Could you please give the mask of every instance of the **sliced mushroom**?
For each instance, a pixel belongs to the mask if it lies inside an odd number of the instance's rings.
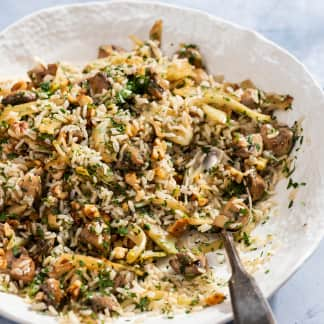
[[[159,82],[158,81],[157,76],[153,74],[150,79],[147,89],[148,94],[157,99],[162,99],[164,91],[164,88],[160,86]]]
[[[248,182],[248,185],[250,192],[253,201],[256,201],[262,198],[264,194],[266,188],[266,184],[264,180],[260,175],[255,172],[251,173],[250,173],[247,178]]]
[[[202,57],[197,46],[192,44],[188,44],[190,45],[184,45],[177,53],[179,58],[187,58],[189,63],[197,68],[202,68],[203,64],[202,61]]]
[[[263,150],[263,142],[261,134],[258,133],[245,136],[239,133],[236,133],[233,140],[234,149],[234,153],[235,155],[243,158],[247,158],[251,155],[253,155],[257,157],[261,155]]]
[[[37,87],[44,81],[44,77],[47,75],[55,76],[57,71],[58,65],[56,64],[48,64],[48,66],[46,67],[42,64],[37,64],[32,70],[28,71],[28,75],[32,81],[33,85]]]
[[[276,128],[269,124],[264,124],[261,128],[261,133],[265,149],[272,151],[275,156],[279,157],[287,154],[291,151],[293,144],[293,136],[294,136],[293,132],[289,127],[285,126],[280,126]]]
[[[2,99],[2,104],[7,105],[16,105],[31,102],[36,100],[38,98],[37,97],[36,93],[29,91],[26,90],[22,91],[17,91],[12,93],[8,95]]]
[[[244,200],[236,197],[232,197],[226,204],[223,208],[219,216],[215,217],[214,225],[221,228],[225,228],[233,231],[237,230],[241,228],[248,223],[249,219],[249,211],[247,205],[242,201]]]
[[[172,268],[176,273],[191,277],[194,276],[200,275],[206,272],[207,266],[208,268],[206,256],[202,254],[200,255],[194,255],[194,254],[190,252],[185,252],[187,253],[179,253],[169,261],[170,264]]]
[[[90,78],[88,80],[89,85],[90,93],[92,96],[97,94],[101,94],[103,91],[104,90],[109,90],[107,89],[111,88],[111,84],[107,77],[104,73],[100,72],[99,72]]]
[[[109,253],[110,243],[110,236],[104,229],[104,233],[100,234],[96,234],[96,222],[92,222],[85,225],[85,226],[81,231],[81,232],[79,237],[82,243],[88,244],[101,252]]]
[[[49,240],[39,239],[38,237],[37,241],[38,243],[35,249],[34,249],[30,252],[30,256],[34,259],[36,263],[41,262],[44,256],[48,255],[54,246],[55,240],[56,239],[47,239]]]
[[[254,109],[258,107],[259,103],[259,96],[258,91],[259,90],[255,89],[248,88],[247,90],[246,88],[241,97],[241,98],[240,102],[244,105],[250,108],[252,108]]]
[[[29,172],[24,175],[24,177],[20,180],[19,184],[21,188],[21,189],[25,194],[26,195],[34,199],[34,200],[38,198],[41,194],[41,188],[42,190],[41,183],[41,177],[31,172]]]
[[[48,278],[41,287],[41,288],[45,293],[46,294],[45,301],[49,304],[51,304],[55,306],[59,306],[61,302],[64,297],[64,291],[60,288],[60,284],[59,280],[52,278]]]
[[[281,95],[273,93],[267,93],[264,101],[261,106],[263,111],[264,110],[266,113],[270,113],[274,110],[286,110],[292,107],[293,98],[289,95]]]
[[[115,296],[113,295],[108,296],[96,294],[91,299],[91,305],[92,307],[95,312],[99,312],[105,310],[105,309],[114,310],[115,310],[121,307],[117,300]]]
[[[99,47],[98,52],[98,58],[103,58],[111,56],[114,52],[122,53],[126,51],[121,47],[113,45],[103,45]]]
[[[116,165],[117,169],[130,170],[138,170],[142,168],[144,166],[145,162],[145,158],[137,147],[135,146],[128,145],[124,152],[122,160],[119,160]]]
[[[13,254],[9,254],[7,257],[7,261],[10,268],[10,269],[9,273],[12,279],[21,281],[25,284],[30,283],[33,279],[35,275],[35,264],[33,260],[28,256],[27,252],[24,251],[17,259]]]
[[[125,287],[131,288],[132,287],[132,283],[135,278],[135,274],[133,272],[125,271],[120,271],[116,276],[114,279],[114,288]]]
[[[8,129],[8,134],[12,137],[19,139],[23,138],[26,134],[26,132],[28,128],[28,123],[25,121],[18,121],[20,122],[15,122],[11,124],[9,130]]]

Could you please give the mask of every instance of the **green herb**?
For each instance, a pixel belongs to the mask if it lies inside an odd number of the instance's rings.
[[[10,160],[14,159],[18,157],[18,154],[14,153],[10,152],[12,153],[8,153],[7,156],[7,158]]]
[[[16,258],[17,257],[20,255],[20,248],[19,247],[15,245],[12,249],[13,254]]]
[[[296,188],[300,186],[304,186],[307,184],[304,182],[300,182],[302,183],[294,182],[290,177],[287,187],[287,189],[290,189],[291,187]]]
[[[124,104],[126,103],[128,99],[130,99],[132,95],[132,91],[131,91],[128,89],[123,89],[121,90],[117,93],[116,98],[117,104]]]
[[[142,297],[139,302],[136,306],[136,308],[141,310],[141,312],[147,311],[148,309],[149,304],[149,300],[148,297]]]
[[[206,147],[202,147],[201,149],[203,153],[209,153],[210,151],[210,147],[204,146]]]
[[[145,229],[143,230],[150,230],[150,228],[151,228],[149,224],[144,224],[143,228]]]
[[[1,212],[0,215],[0,222],[5,222],[7,220],[8,216],[9,215],[3,212]]]
[[[98,276],[99,278],[99,283],[98,281],[99,287],[102,291],[103,290],[106,288],[111,287],[113,287],[114,283],[113,280],[110,279],[110,272],[105,270],[104,270],[100,272]]]
[[[41,226],[37,226],[36,231],[37,236],[42,237],[40,238],[44,238],[44,232]]]
[[[112,125],[112,127],[119,131],[120,133],[124,133],[126,126],[123,124],[118,123],[113,119],[111,119]]]
[[[239,213],[239,214],[244,216],[248,214],[248,209],[246,208],[240,208]]]
[[[44,133],[40,133],[37,137],[37,139],[43,141],[47,139],[51,140],[50,141],[54,140],[54,136],[50,134]]]
[[[83,260],[79,260],[79,264],[81,267],[85,266],[85,262]]]
[[[293,205],[294,201],[292,200],[291,199],[288,206],[289,210]]]
[[[149,76],[145,75],[137,75],[132,77],[131,77],[127,83],[126,88],[132,92],[136,94],[143,94],[147,93],[147,91],[149,84],[150,80]]]
[[[239,184],[233,181],[231,181],[225,189],[225,195],[230,197],[234,196],[238,196],[245,193],[246,191],[244,184],[242,183]]]
[[[117,228],[117,233],[121,236],[126,236],[128,233],[128,229],[125,227],[122,226]]]
[[[243,240],[246,246],[250,246],[251,244],[250,238],[248,234],[245,232],[243,232]]]
[[[47,93],[50,92],[51,84],[50,82],[42,82],[40,85],[40,87],[42,91]]]
[[[270,271],[268,268],[265,272],[265,274],[268,274]]]

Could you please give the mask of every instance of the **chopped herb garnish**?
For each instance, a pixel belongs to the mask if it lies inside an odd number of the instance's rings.
[[[128,230],[127,228],[122,226],[123,227],[118,227],[117,229],[117,233],[121,236],[126,236],[128,234]]]
[[[243,239],[244,243],[246,246],[250,246],[251,244],[250,238],[248,234],[245,232],[243,232]]]
[[[291,199],[288,206],[289,210],[293,205],[294,201],[292,200]]]
[[[142,297],[139,302],[136,306],[136,308],[141,310],[141,312],[147,311],[148,309],[149,302],[148,297]]]

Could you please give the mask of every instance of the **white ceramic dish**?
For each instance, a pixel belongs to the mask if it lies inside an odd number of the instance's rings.
[[[99,44],[109,43],[129,47],[128,34],[135,34],[145,39],[151,24],[159,17],[164,20],[163,47],[169,53],[174,52],[177,44],[181,42],[194,43],[199,45],[206,60],[209,71],[216,74],[224,74],[227,80],[236,81],[250,78],[261,88],[294,95],[294,110],[280,117],[290,125],[296,119],[304,118],[304,146],[298,153],[298,166],[293,176],[294,180],[307,182],[307,186],[300,189],[292,209],[288,209],[289,198],[285,182],[279,184],[276,197],[278,204],[278,216],[274,216],[261,230],[265,233],[273,233],[278,244],[276,253],[267,264],[256,273],[257,280],[266,296],[273,294],[302,264],[314,251],[324,234],[324,188],[323,181],[324,151],[321,144],[324,133],[324,115],[322,111],[324,104],[324,95],[320,88],[302,64],[284,50],[254,32],[198,11],[154,3],[136,2],[93,3],[59,7],[41,11],[25,18],[4,30],[0,35],[0,69],[1,79],[21,75],[33,65],[33,57],[38,56],[46,62],[61,60],[79,62],[94,58]],[[55,323],[55,319],[35,313],[18,297],[0,293],[0,313],[16,321],[34,323]],[[188,315],[180,315],[170,322],[203,323],[224,323],[232,317],[231,309],[228,301],[221,305]],[[171,321],[149,317],[145,315],[147,323]],[[265,269],[270,269],[269,273],[265,275]]]

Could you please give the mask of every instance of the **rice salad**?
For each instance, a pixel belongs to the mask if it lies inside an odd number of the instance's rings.
[[[296,140],[297,128],[281,124],[273,114],[278,110],[289,110],[292,105],[293,97],[263,91],[248,80],[238,83],[225,82],[222,77],[208,74],[198,46],[183,43],[172,57],[164,56],[161,50],[162,20],[153,25],[146,42],[131,35],[134,47],[130,52],[112,44],[99,47],[98,58],[82,68],[61,62],[50,64],[40,63],[28,72],[29,80],[8,81],[0,86],[0,106],[0,282],[1,290],[25,296],[33,305],[33,309],[78,322],[96,323],[147,311],[163,313],[169,316],[179,311],[189,312],[222,303],[226,297],[215,277],[215,271],[208,265],[206,254],[223,247],[218,233],[223,229],[233,231],[236,242],[249,245],[251,231],[268,217],[271,206],[269,198],[283,170],[287,170],[290,162],[289,154]]]

